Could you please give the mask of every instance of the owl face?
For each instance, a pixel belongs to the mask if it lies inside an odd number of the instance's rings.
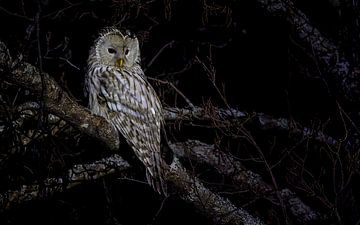
[[[113,29],[107,32],[100,36],[96,42],[95,49],[97,57],[101,64],[109,66],[114,66],[120,69],[132,67],[135,63],[138,63],[138,59],[140,58],[139,45],[137,38],[133,36],[127,35],[123,35],[119,30]]]

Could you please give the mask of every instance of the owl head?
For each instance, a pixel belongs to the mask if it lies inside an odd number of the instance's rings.
[[[139,64],[140,60],[140,56],[139,43],[137,38],[133,35],[128,32],[123,34],[118,30],[114,28],[107,28],[100,36],[95,42],[94,49],[95,56],[98,62],[103,65],[116,67],[120,69],[133,67],[135,63]]]

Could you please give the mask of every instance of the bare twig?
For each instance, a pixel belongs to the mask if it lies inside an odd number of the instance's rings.
[[[37,45],[38,60],[39,64],[38,69],[41,80],[41,93],[40,98],[41,96],[40,105],[40,113],[39,124],[42,129],[43,125],[46,120],[45,118],[46,118],[44,114],[45,112],[46,103],[44,100],[45,95],[46,95],[45,79],[43,73],[43,61],[41,48],[40,33],[40,21],[41,9],[41,5],[40,1],[37,1],[37,7],[38,9],[35,16],[36,33]]]
[[[44,180],[41,184],[23,185],[17,190],[9,190],[0,194],[0,210],[6,210],[28,201],[39,199],[45,199],[58,192],[63,192],[82,183],[95,180],[108,175],[118,172],[123,172],[129,168],[129,164],[118,155],[111,156],[88,164],[78,164],[69,169],[65,177],[51,178]],[[181,195],[182,199],[192,204],[210,218],[217,224],[236,224],[259,225],[263,224],[260,220],[252,216],[243,209],[236,207],[228,201],[213,193],[203,186],[198,179],[189,175],[179,162],[175,159],[168,172],[167,180],[174,184],[177,190]]]
[[[239,208],[235,206],[227,200],[220,197],[209,190],[196,178],[189,175],[184,169],[181,165],[179,161],[175,159],[171,166],[170,171],[168,175],[168,179],[175,185],[180,193],[181,197],[186,201],[192,204],[206,215],[209,217],[211,217],[215,224],[234,224],[238,225],[242,224],[247,225],[264,224],[258,218],[251,216],[248,212],[243,209]]]
[[[335,80],[335,86],[339,87],[339,90],[342,90],[342,95],[346,97],[349,101],[359,102],[360,98],[360,69],[353,66],[341,53],[340,49],[331,41],[322,35],[320,31],[310,23],[308,17],[294,5],[293,1],[289,0],[257,0],[258,3],[273,15],[278,15],[283,17],[288,22],[293,25],[292,32],[302,43],[309,46],[313,51],[314,56],[323,64],[324,77],[329,83],[333,83]]]
[[[175,41],[173,40],[163,46],[157,53],[150,61],[146,66],[144,69],[144,72],[146,72],[146,71],[155,61],[166,48],[171,47],[174,43]]]
[[[178,89],[175,85],[168,81],[164,81],[159,79],[148,77],[148,79],[153,80],[160,83],[169,85],[171,87],[183,98],[191,109],[195,110],[195,107],[191,101]]]
[[[213,65],[211,57],[211,46],[210,49],[210,55],[207,60],[211,61],[207,63],[202,60],[197,56],[195,57],[195,61],[200,64],[206,73],[209,79],[209,80],[220,97],[224,103],[227,107],[227,108],[231,108],[230,107],[225,96],[224,97],[224,93],[221,92],[216,83],[216,71]]]
[[[197,107],[193,110],[189,109],[185,109],[173,108],[169,107],[165,109],[165,119],[168,120],[216,120],[216,121],[237,120],[247,122],[251,122],[258,126],[260,129],[267,130],[272,130],[287,131],[300,136],[308,138],[312,138],[319,142],[327,145],[336,147],[339,143],[338,141],[320,131],[313,130],[307,127],[299,128],[292,126],[293,123],[287,119],[283,118],[275,118],[271,116],[261,113],[256,113],[250,114],[233,108],[227,109],[217,108],[209,109],[205,108]]]
[[[50,17],[53,19],[57,17],[63,13],[67,10],[68,10],[75,7],[79,6],[84,3],[80,2],[76,3],[70,3],[68,0],[67,2],[69,5],[65,7],[64,8],[48,14],[41,17],[41,19],[44,19]]]
[[[44,85],[46,90],[46,94],[43,99],[46,104],[46,110],[51,113],[58,116],[74,126],[76,128],[92,137],[100,140],[107,145],[110,149],[117,150],[119,146],[119,141],[118,134],[112,126],[101,117],[91,114],[89,110],[81,106],[69,97],[49,75],[44,72],[43,74],[44,78]],[[20,62],[15,65],[15,67],[7,67],[8,62],[3,62],[4,58],[0,58],[0,71],[7,70],[10,72],[5,74],[4,79],[9,82],[29,89],[40,96],[42,90],[41,79],[39,72],[34,66],[24,62]],[[8,51],[5,45],[0,42],[0,54],[4,54]]]
[[[221,174],[230,177],[234,183],[238,185],[241,189],[249,190],[258,196],[266,198],[277,204],[276,190],[271,186],[265,182],[263,180],[260,175],[248,170],[231,156],[217,149],[214,145],[210,145],[196,140],[187,140],[189,141],[170,144],[170,146],[174,152],[178,157],[187,158],[210,165],[214,168]],[[319,213],[313,210],[297,197],[295,193],[287,189],[284,189],[279,192],[282,199],[295,217],[299,222],[306,223],[319,221],[320,218]]]
[[[63,177],[53,178],[49,178],[43,181],[42,184],[23,185],[17,190],[9,190],[5,192],[0,194],[0,210],[4,210],[9,209],[15,206],[28,201],[33,200],[39,199],[43,199],[47,198],[53,194],[58,192],[62,192],[80,184],[86,181],[92,181],[113,173],[116,172],[122,172],[129,168],[129,164],[125,161],[118,155],[114,155],[107,158],[102,159],[88,164],[79,164],[75,165],[67,171],[67,175]]]
[[[11,16],[14,16],[19,18],[24,19],[31,22],[35,21],[33,19],[28,17],[24,15],[21,15],[17,13],[12,12],[6,9],[7,8],[0,7],[0,11],[2,11],[7,14]]]

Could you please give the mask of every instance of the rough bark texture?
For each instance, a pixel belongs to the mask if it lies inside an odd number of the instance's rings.
[[[43,99],[45,108],[48,112],[58,116],[75,126],[76,128],[92,137],[98,139],[106,144],[106,146],[112,150],[117,150],[119,147],[119,139],[117,133],[110,124],[106,122],[104,118],[92,115],[88,109],[79,105],[65,93],[59,85],[47,74],[43,72],[40,74],[37,68],[28,63],[20,61],[9,61],[11,58],[5,44],[0,41],[0,52],[1,56],[0,60],[1,70],[3,73],[2,78],[11,83],[31,90],[37,93],[40,98],[42,91],[42,79],[44,79],[45,89],[46,94]]]
[[[1,211],[10,209],[26,202],[33,200],[38,200],[50,198],[55,193],[63,192],[73,187],[80,185],[85,182],[93,181],[108,175],[116,173],[114,172],[121,173],[131,166],[118,155],[114,155],[110,157],[86,164],[77,164],[68,170],[65,176],[56,178],[49,178],[45,180],[40,184],[22,185],[18,190],[9,190],[0,194],[0,203]]]

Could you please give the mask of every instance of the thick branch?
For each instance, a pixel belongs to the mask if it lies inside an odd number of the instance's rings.
[[[323,77],[329,81],[335,81],[335,85],[341,90],[343,95],[349,100],[359,102],[360,98],[360,70],[357,68],[352,66],[348,60],[343,56],[339,48],[331,41],[322,35],[316,27],[312,26],[307,17],[303,12],[296,8],[291,0],[258,0],[256,1],[271,14],[283,17],[292,25],[294,34],[299,40],[301,42],[309,47],[315,56],[325,69],[324,71],[324,75],[331,75]]]
[[[118,155],[113,155],[113,156],[96,161],[92,163],[86,164],[81,164],[75,165],[67,171],[67,175],[63,177],[53,178],[49,178],[45,180],[42,184],[22,185],[18,190],[10,190],[0,194],[0,210],[8,209],[25,202],[32,200],[40,199],[44,199],[53,194],[58,192],[62,192],[73,187],[78,185],[86,181],[91,181],[105,176],[113,173],[116,171],[121,172],[129,168],[129,164],[125,161]]]
[[[177,159],[175,159],[170,168],[170,172],[168,175],[168,180],[172,182],[176,187],[179,192],[182,199],[192,204],[206,215],[212,218],[215,224],[228,224],[241,225],[239,224],[250,225],[263,224],[258,218],[251,216],[248,212],[243,209],[237,207],[227,200],[215,194],[205,187],[203,185],[197,178],[189,175]]]
[[[249,117],[249,114],[235,109],[228,109],[208,108],[194,107],[194,109],[182,109],[170,107],[169,107],[165,109],[164,115],[166,120],[191,120],[195,119],[206,120],[222,120],[222,121],[230,119],[245,119]]]
[[[170,144],[171,148],[178,157],[189,158],[195,161],[205,163],[212,166],[214,168],[221,174],[230,177],[235,185],[236,184],[243,189],[249,190],[259,196],[270,199],[275,202],[277,198],[274,188],[262,180],[261,176],[246,169],[240,162],[236,161],[230,156],[221,151],[217,150],[215,146],[213,145],[206,144],[196,140],[190,140],[185,142]],[[284,202],[291,212],[299,222],[304,223],[315,222],[320,219],[319,214],[312,209],[297,197],[295,193],[287,189],[280,190],[280,192]]]
[[[0,194],[0,210],[5,210],[28,201],[39,199],[45,199],[57,192],[62,192],[87,181],[92,181],[117,172],[122,172],[130,167],[128,163],[122,159],[120,155],[115,155],[87,164],[77,164],[67,171],[67,175],[63,177],[53,178],[48,178],[41,184],[23,185],[17,190],[9,190]],[[202,185],[197,178],[189,175],[179,162],[176,159],[169,169],[167,180],[175,185],[176,190],[180,193],[182,199],[194,205],[200,211],[209,217],[218,224],[238,224],[259,225],[263,223],[260,220],[252,216],[242,209],[236,207],[228,201],[213,193]]]
[[[81,106],[68,96],[54,80],[47,74],[43,72],[43,76],[46,90],[46,96],[39,101],[43,101],[47,111],[58,116],[68,122],[81,131],[92,137],[100,140],[106,144],[111,150],[117,150],[119,146],[119,140],[117,132],[113,128],[104,118],[97,116],[91,114],[89,110]],[[33,91],[40,96],[42,87],[41,81],[41,77],[38,70],[30,64],[23,62],[9,62],[11,59],[8,53],[8,50],[4,44],[0,41],[0,56],[5,56],[0,58],[0,71],[3,79],[13,84],[24,87]]]
[[[338,141],[331,137],[324,134],[323,132],[310,129],[306,127],[300,128],[293,126],[294,123],[284,118],[274,118],[265,114],[261,113],[255,113],[251,114],[234,109],[202,108],[196,106],[194,110],[190,109],[169,108],[171,107],[165,109],[165,119],[169,121],[174,120],[207,120],[219,122],[220,121],[234,121],[234,120],[247,122],[251,122],[258,126],[261,130],[270,130],[287,131],[300,136],[308,138],[312,138],[321,143],[331,146],[336,147],[339,143]]]

